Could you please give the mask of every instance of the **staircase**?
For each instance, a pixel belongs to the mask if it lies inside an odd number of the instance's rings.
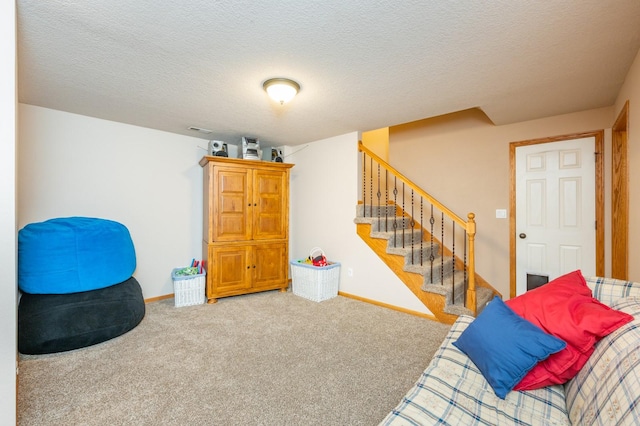
[[[365,195],[356,210],[357,233],[424,304],[440,322],[452,324],[459,315],[477,315],[498,292],[475,273],[473,246],[475,231],[474,215],[469,213],[469,221],[465,222],[376,156],[361,144],[359,148],[363,155],[363,194],[370,193],[369,200]],[[367,170],[367,160],[371,164]]]

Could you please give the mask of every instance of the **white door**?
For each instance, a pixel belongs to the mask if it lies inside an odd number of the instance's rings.
[[[596,267],[595,146],[595,137],[577,139],[516,147],[516,296],[527,292],[527,275],[548,277],[548,281],[579,268],[584,275],[595,275]]]

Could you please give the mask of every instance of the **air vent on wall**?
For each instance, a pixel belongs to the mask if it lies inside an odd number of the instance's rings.
[[[208,134],[212,133],[212,131],[208,129],[200,128],[195,126],[191,126],[187,128],[189,129],[188,130],[196,131],[201,133]]]

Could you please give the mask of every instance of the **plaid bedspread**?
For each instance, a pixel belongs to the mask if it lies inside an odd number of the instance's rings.
[[[603,303],[634,315],[636,320],[606,337],[596,349],[585,368],[565,386],[558,385],[525,392],[510,392],[504,401],[498,398],[480,372],[467,356],[452,345],[472,321],[472,317],[462,316],[456,321],[429,365],[418,381],[397,406],[380,424],[389,425],[570,425],[566,404],[565,389],[572,417],[577,424],[637,424],[640,414],[637,409],[639,400],[637,396],[640,391],[640,358],[638,354],[640,283],[599,277],[584,277],[594,296]],[[592,364],[608,374],[604,379],[591,374],[597,370]],[[604,361],[615,364],[611,367],[602,367]]]
[[[526,392],[510,392],[504,400],[499,399],[481,373],[465,354],[452,345],[471,322],[473,317],[461,316],[455,323],[429,365],[413,388],[409,391],[395,409],[387,415],[380,425],[492,425],[570,425],[565,403],[564,387],[560,385]]]

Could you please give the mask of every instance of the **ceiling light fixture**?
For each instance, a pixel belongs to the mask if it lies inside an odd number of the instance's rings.
[[[274,101],[278,102],[282,105],[290,101],[300,91],[300,85],[295,81],[285,78],[273,78],[266,80],[263,84],[263,88]]]

